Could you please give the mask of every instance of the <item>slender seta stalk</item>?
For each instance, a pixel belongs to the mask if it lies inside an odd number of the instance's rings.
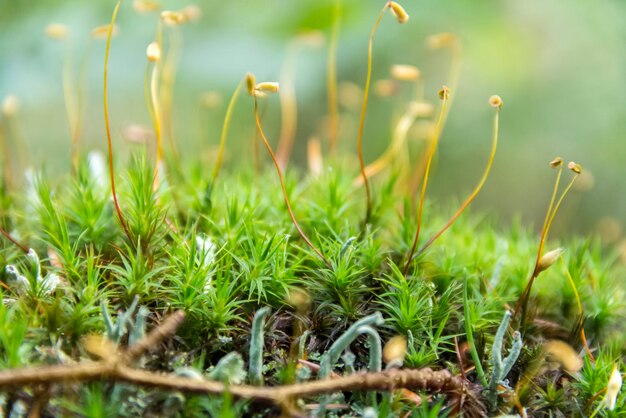
[[[405,23],[409,17],[401,6],[397,2],[390,1],[385,4],[378,17],[371,32],[368,45],[367,72],[362,106],[359,125],[357,144],[361,175],[362,177],[366,192],[366,213],[362,228],[365,228],[369,222],[372,210],[370,186],[365,168],[362,149],[362,143],[367,106],[372,74],[373,39],[377,29],[387,9],[391,9],[391,11],[396,17],[399,23]]]
[[[176,76],[178,63],[182,46],[182,36],[179,28],[175,26],[169,30],[169,41],[167,50],[165,54],[160,72],[161,77],[160,98],[162,108],[163,130],[165,131],[174,159],[178,165],[180,162],[180,157],[174,133],[172,117],[174,88],[174,84]]]
[[[255,173],[260,174],[261,170],[260,156],[259,147],[259,135],[258,130],[255,130],[254,142],[253,147],[253,155],[254,161]],[[260,112],[260,120],[263,121],[265,114],[267,110],[267,101],[264,101]]]
[[[281,186],[282,191],[287,208],[293,224],[302,238],[306,243],[321,259],[328,268],[332,270],[332,265],[324,255],[315,246],[304,232],[298,223],[292,210],[287,193],[281,168],[269,143],[262,129],[258,109],[258,95],[266,93],[261,86],[273,84],[275,83],[260,83],[253,88],[251,92],[250,84],[254,85],[254,79],[252,75],[248,75],[246,79],[248,86],[248,90],[252,95],[254,99],[254,112],[257,129],[271,157],[277,172]],[[272,92],[278,92],[278,87],[277,83],[274,87],[276,89]]]
[[[219,147],[218,152],[216,164],[213,173],[211,183],[211,188],[213,188],[219,173],[220,168],[222,163],[224,150],[225,146],[225,142],[227,137],[231,119],[234,108],[241,90],[246,81],[245,77],[238,85],[230,99],[226,112],[224,119]]]
[[[391,141],[388,147],[381,156],[365,167],[365,171],[368,177],[372,177],[391,165],[402,151],[402,147],[405,146],[408,132],[412,125],[420,116],[424,116],[424,108],[421,103],[412,101],[408,104],[405,112],[398,121],[392,133]],[[354,185],[361,185],[363,182],[363,176],[358,176],[353,182]]]
[[[121,0],[118,0],[114,9],[110,25],[108,30],[105,53],[103,84],[103,104],[109,159],[109,170],[111,186],[111,191],[114,202],[116,212],[121,225],[129,241],[133,242],[130,232],[124,220],[117,196],[115,187],[114,166],[112,144],[108,105],[108,64],[111,40],[115,22],[119,8],[121,4]]]
[[[423,252],[440,236],[449,228],[467,207],[471,204],[482,188],[488,176],[493,163],[497,147],[498,139],[499,116],[502,103],[501,99],[497,96],[492,96],[491,101],[492,106],[496,108],[493,123],[493,130],[491,152],[483,175],[478,183],[468,198],[463,203],[457,211],[442,228],[435,234],[419,249],[418,254]]]
[[[8,240],[16,246],[22,251],[26,254],[28,254],[29,250],[29,248],[18,241],[10,234],[7,231],[0,227],[0,234],[1,234]]]
[[[457,36],[451,33],[441,33],[430,36],[426,42],[428,47],[433,50],[447,48],[451,49],[451,59],[446,84],[456,96],[459,83],[462,60],[462,45]],[[409,191],[412,198],[415,194],[424,174],[423,170],[426,165],[426,161],[421,161],[413,172],[409,181]],[[442,132],[445,127],[452,104],[454,100],[455,96],[451,96],[448,102],[447,109],[442,119],[441,128]],[[419,90],[416,88],[416,94],[419,94]],[[423,158],[427,159],[426,153]]]
[[[417,216],[417,225],[412,247],[410,251],[403,271],[403,275],[406,276],[418,244],[421,228],[421,224],[426,191],[427,187],[432,160],[437,148],[443,125],[446,113],[447,105],[450,95],[449,89],[445,86],[439,91],[439,95],[442,101],[437,122],[430,139],[429,148],[427,152],[426,164],[420,197]]]
[[[551,225],[558,210],[565,197],[575,182],[581,171],[581,167],[577,164],[570,162],[567,167],[574,173],[574,176],[561,194],[558,200],[555,201],[558,191],[561,176],[563,168],[563,162],[561,158],[557,157],[549,164],[554,168],[558,168],[558,172],[551,199],[542,229],[540,239],[535,265],[533,271],[526,287],[516,305],[513,317],[515,318],[521,307],[521,313],[520,328],[524,329],[528,302],[533,283],[542,270],[540,267],[540,261],[543,254],[543,250]]]
[[[408,65],[393,65],[390,70],[393,79],[398,81],[415,83],[416,100],[408,103],[405,111],[398,121],[392,132],[392,137],[389,145],[380,157],[365,167],[366,174],[370,178],[392,164],[404,146],[406,151],[402,163],[403,166],[408,166],[409,154],[409,150],[406,144],[407,133],[417,118],[429,115],[431,107],[430,105],[423,103],[423,81],[419,69],[416,67]],[[352,182],[357,185],[361,185],[363,180],[360,176]]]
[[[145,70],[144,77],[144,97],[147,109],[154,129],[157,123],[155,118],[154,105],[152,100],[151,85],[151,76],[152,64],[150,60],[148,60]],[[147,142],[147,148],[151,148],[150,142]],[[146,152],[146,160],[148,160],[148,156]]]
[[[66,112],[67,121],[70,132],[71,142],[71,155],[72,171],[75,176],[78,172],[78,149],[77,138],[78,117],[77,110],[76,95],[74,91],[72,82],[74,78],[71,69],[72,64],[71,43],[64,37],[64,47],[65,49],[63,63],[63,76],[62,74],[63,95]]]
[[[146,69],[146,77],[145,86],[149,85],[149,96],[147,90],[146,94],[149,99],[149,112],[152,120],[155,133],[157,150],[156,155],[156,160],[154,170],[153,189],[157,189],[159,185],[159,169],[163,158],[162,135],[162,112],[160,100],[159,85],[159,72],[161,56],[161,49],[158,42],[154,42],[149,45],[147,50],[148,66]]]

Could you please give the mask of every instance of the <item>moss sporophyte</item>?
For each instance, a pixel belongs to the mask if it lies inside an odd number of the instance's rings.
[[[7,414],[101,416],[322,416],[326,415],[399,416],[620,416],[625,410],[622,376],[626,343],[623,266],[595,239],[548,239],[557,213],[584,169],[559,157],[548,162],[556,177],[538,238],[518,221],[505,226],[466,211],[489,182],[501,133],[510,109],[499,95],[483,96],[485,148],[481,174],[466,198],[453,205],[432,199],[440,147],[448,146],[444,130],[459,89],[462,38],[446,31],[425,38],[426,48],[448,60],[443,70],[405,52],[387,51],[393,59],[374,68],[374,38],[387,13],[402,25],[398,37],[419,19],[409,19],[410,6],[387,0],[371,11],[372,31],[362,34],[364,84],[340,81],[341,30],[349,4],[335,0],[315,13],[328,13],[328,25],[301,32],[286,42],[283,65],[255,68],[258,73],[278,72],[263,82],[245,67],[227,88],[230,99],[209,85],[195,103],[202,129],[195,147],[175,125],[179,98],[176,80],[188,27],[203,16],[199,5],[168,11],[152,0],[133,0],[132,9],[155,27],[140,43],[147,125],[126,120],[118,131],[118,104],[110,100],[109,66],[121,65],[113,54],[115,35],[136,22],[125,2],[117,1],[110,22],[91,31],[91,39],[105,39],[102,108],[107,151],[88,150],[81,131],[86,127],[87,55],[74,77],[70,41],[78,30],[58,23],[48,24],[43,33],[65,47],[61,82],[68,126],[68,176],[48,176],[23,162],[17,126],[30,103],[10,94],[3,98],[0,122],[0,235],[0,405]],[[315,106],[301,106],[296,73],[304,48],[326,48],[324,113],[316,124]],[[387,134],[375,145],[373,123],[367,125],[367,111],[393,103]],[[572,173],[565,186],[560,185],[565,167]],[[136,147],[126,163],[123,147]],[[567,210],[563,210],[558,223],[568,225]],[[308,172],[297,163],[306,157]]]

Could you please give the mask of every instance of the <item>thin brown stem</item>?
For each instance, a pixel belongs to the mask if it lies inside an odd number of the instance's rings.
[[[369,92],[371,83],[372,69],[373,41],[375,33],[386,11],[389,6],[386,3],[379,15],[371,32],[368,45],[367,73],[359,126],[357,145],[361,174],[366,192],[366,214],[364,219],[363,226],[365,228],[369,222],[372,210],[370,185],[367,174],[365,170],[365,165],[363,157],[362,144],[366,112],[367,108]]]
[[[521,319],[520,323],[522,328],[524,328],[525,324],[528,302],[533,283],[541,271],[539,265],[545,243],[551,226],[557,212],[565,197],[573,185],[578,176],[576,173],[570,182],[561,194],[556,203],[554,202],[562,170],[562,164],[561,164],[555,185],[555,187],[546,217],[544,221],[544,226],[542,230],[539,247],[535,264],[532,274],[525,289],[516,306],[513,316],[514,318],[521,306]]]
[[[118,0],[114,9],[110,25],[108,31],[105,52],[103,87],[103,103],[105,124],[107,140],[109,160],[109,170],[112,195],[116,212],[121,225],[128,239],[132,242],[131,234],[124,220],[118,200],[115,186],[114,167],[112,144],[108,105],[108,66],[110,47],[115,21],[121,4],[121,0]]]
[[[359,373],[303,383],[270,387],[243,385],[228,386],[220,382],[153,372],[131,368],[127,364],[164,340],[172,336],[184,318],[183,311],[178,311],[168,318],[140,341],[131,347],[124,353],[118,353],[114,350],[103,351],[104,356],[99,362],[85,361],[74,364],[32,367],[0,371],[0,389],[30,386],[48,386],[54,384],[74,384],[81,382],[108,380],[130,383],[139,386],[189,393],[221,395],[227,392],[237,398],[249,399],[257,402],[272,403],[278,406],[288,405],[291,400],[342,391],[393,391],[397,389],[409,389],[443,393],[456,398],[463,398],[467,406],[478,412],[484,411],[484,407],[466,380],[455,377],[447,370],[434,371],[428,368],[420,369],[398,369],[373,373]]]
[[[174,335],[176,331],[185,319],[184,311],[180,310],[175,312],[164,320],[160,325],[155,328],[143,338],[127,350],[125,354],[127,362],[134,360],[158,345],[164,340],[169,338]]]
[[[28,413],[28,418],[37,418],[41,417],[42,413],[51,397],[51,391],[49,386],[45,386],[34,391],[34,396],[32,404]]]
[[[539,261],[542,255],[544,246],[546,239],[548,233],[547,228],[557,194],[559,186],[563,168],[563,164],[561,163],[558,171],[551,198],[541,231],[540,240],[534,268],[533,275],[535,275]]]
[[[144,97],[146,105],[153,127],[157,125],[156,117],[155,116],[154,105],[152,100],[151,85],[151,74],[152,64],[149,60],[146,65],[144,76]],[[152,147],[151,141],[148,142],[145,147],[146,153],[146,161],[150,160],[148,157],[148,152]]]
[[[259,134],[257,129],[255,129],[254,146],[253,144],[254,160],[255,172],[260,175],[261,167],[260,159],[259,144]],[[264,101],[262,107],[260,114],[260,119],[262,122],[264,118],[267,110],[267,101]]]
[[[406,141],[407,134],[417,117],[417,109],[414,102],[409,103],[405,112],[396,125],[392,135],[392,139],[388,147],[380,157],[365,167],[365,172],[368,177],[372,177],[387,167],[391,165],[394,160],[401,151]],[[363,177],[359,176],[352,183],[356,185],[361,185],[363,182]]]
[[[286,189],[282,172],[280,166],[270,145],[262,129],[258,111],[258,101],[255,93],[254,95],[254,112],[257,129],[271,157],[277,172],[281,186],[282,191],[288,212],[295,227],[302,238],[306,243],[322,260],[329,269],[332,269],[332,265],[319,249],[318,250],[301,228],[296,219],[291,207]]]
[[[179,391],[188,393],[221,395],[227,391],[235,397],[273,403],[280,405],[287,399],[308,397],[342,391],[391,391],[404,388],[460,395],[459,393],[466,395],[466,402],[474,402],[477,407],[481,406],[476,396],[465,381],[455,377],[447,370],[434,371],[430,369],[398,369],[373,373],[357,373],[346,376],[297,384],[269,387],[243,385],[227,386],[220,382],[175,376],[170,374],[163,374],[130,368],[118,362],[85,362],[74,365],[58,365],[0,371],[0,388],[21,387],[31,385],[85,382],[107,379],[127,382],[139,386]]]
[[[0,234],[1,234],[12,243],[25,253],[27,254],[29,252],[29,248],[22,244],[13,237],[6,231],[2,228],[0,228]]]
[[[433,157],[436,151],[441,133],[442,126],[446,113],[447,103],[449,99],[448,95],[445,90],[442,96],[442,102],[437,123],[433,133],[431,137],[426,162],[426,166],[423,179],[417,217],[417,224],[416,231],[411,249],[408,256],[407,261],[403,270],[403,275],[406,276],[417,247],[419,239],[425,196],[429,178],[430,169]]]
[[[498,137],[498,129],[500,108],[497,108],[494,118],[493,127],[493,134],[491,151],[486,168],[479,182],[470,195],[463,203],[457,211],[442,228],[423,245],[418,252],[418,255],[422,253],[440,236],[449,228],[467,207],[471,204],[482,188],[488,176],[494,160],[497,147]]]
[[[446,111],[442,118],[439,130],[439,136],[447,123],[448,116],[458,90],[460,76],[462,63],[462,46],[459,40],[455,38],[455,40],[450,44],[451,52],[451,61],[446,84],[454,94],[448,100]],[[408,184],[411,197],[413,198],[423,177],[423,169],[426,163],[423,159],[417,166],[412,175]]]

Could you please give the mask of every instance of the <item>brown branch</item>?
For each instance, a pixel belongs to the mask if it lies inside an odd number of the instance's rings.
[[[125,360],[128,362],[134,360],[160,343],[164,340],[174,335],[179,326],[181,325],[185,317],[184,311],[180,310],[168,317],[165,321],[155,328],[143,338],[127,350],[125,354]]]
[[[12,243],[25,253],[27,254],[29,252],[29,248],[18,241],[10,234],[2,228],[0,226],[0,234],[1,234]]]
[[[359,373],[303,383],[269,387],[245,385],[229,386],[217,381],[203,380],[137,369],[127,366],[126,362],[134,359],[173,334],[184,318],[183,311],[177,311],[139,342],[131,347],[120,357],[113,353],[113,360],[105,358],[98,362],[89,361],[73,364],[32,367],[0,371],[0,390],[11,388],[29,386],[47,386],[55,384],[71,384],[102,380],[110,380],[130,383],[138,386],[191,393],[219,395],[229,391],[234,397],[283,406],[290,399],[308,397],[342,391],[393,391],[399,389],[423,390],[446,393],[456,399],[462,397],[470,411],[484,411],[484,407],[480,401],[477,394],[466,380],[454,376],[447,370],[434,371],[428,368],[420,369],[397,369],[373,373]],[[308,367],[316,365],[309,362]]]
[[[32,404],[28,414],[28,418],[40,418],[51,396],[50,387],[43,387],[35,393],[35,397]]]
[[[222,394],[227,391],[236,397],[279,404],[291,397],[307,397],[341,391],[367,391],[371,390],[390,391],[403,388],[451,393],[463,393],[478,402],[466,382],[454,376],[447,370],[434,371],[430,369],[413,369],[395,370],[373,373],[358,373],[341,377],[298,384],[270,387],[262,387],[246,385],[228,386],[216,381],[201,380],[135,369],[117,363],[95,362],[85,362],[75,365],[63,365],[25,368],[0,372],[0,388],[18,387],[37,384],[73,383],[107,379],[122,381],[140,386],[180,391],[185,393],[208,394]]]

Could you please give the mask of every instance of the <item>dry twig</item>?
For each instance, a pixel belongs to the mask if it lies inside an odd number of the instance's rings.
[[[229,391],[236,398],[249,399],[253,401],[283,405],[286,400],[343,391],[393,391],[397,389],[410,389],[444,393],[463,400],[465,407],[475,411],[484,411],[484,407],[468,382],[452,375],[448,370],[434,371],[428,368],[416,369],[392,370],[374,373],[360,373],[328,379],[280,386],[268,387],[245,385],[229,386],[217,381],[202,380],[137,369],[127,366],[128,361],[135,359],[171,335],[182,322],[184,315],[183,311],[178,311],[120,356],[112,352],[115,358],[104,359],[100,361],[85,361],[76,364],[33,367],[0,371],[0,389],[37,385],[70,384],[89,381],[106,380],[125,382],[139,386],[190,393],[219,395]],[[471,414],[467,416],[481,416]]]

